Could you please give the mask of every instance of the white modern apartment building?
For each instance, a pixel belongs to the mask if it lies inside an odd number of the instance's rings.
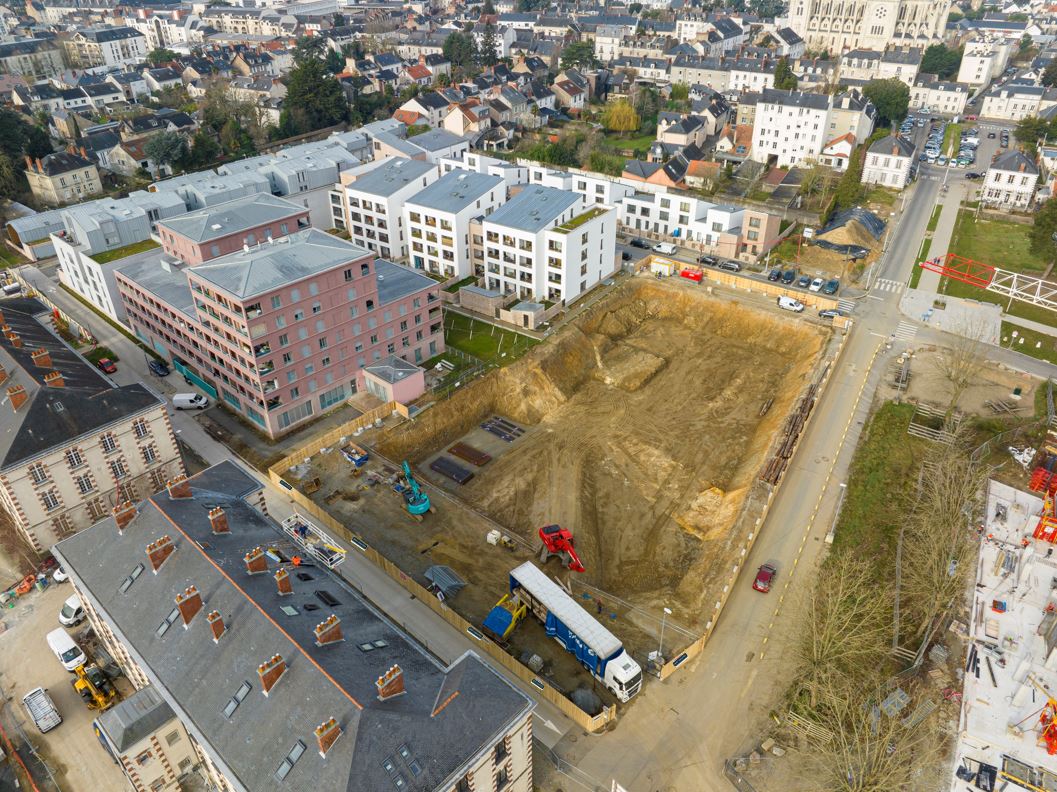
[[[981,195],[982,201],[985,205],[1017,210],[1027,210],[1032,206],[1039,173],[1038,167],[1019,150],[1011,150],[997,157],[987,169]]]
[[[985,86],[1006,69],[1011,55],[1012,45],[1008,40],[998,37],[988,36],[981,38],[965,42],[963,54],[956,81],[973,86]]]
[[[484,219],[482,226],[485,254],[486,284],[489,289],[519,296],[523,301],[572,302],[618,268],[615,249],[617,214],[612,208],[598,204],[585,208],[582,196],[576,193],[533,184],[525,187],[509,201]]]
[[[441,158],[438,162],[438,166],[443,175],[455,171],[464,171],[501,177],[506,185],[508,192],[515,186],[526,183],[528,179],[529,167],[524,165],[483,155],[478,152],[467,151],[448,157]]]
[[[761,162],[772,162],[779,167],[791,167],[807,160],[818,159],[828,138],[828,122],[830,99],[827,95],[770,89],[765,89],[758,100],[752,139],[752,159]]]
[[[469,227],[471,219],[489,214],[506,200],[507,190],[503,177],[458,170],[445,174],[407,200],[403,208],[403,224],[409,238],[411,266],[448,278],[465,277],[471,274]]]
[[[355,176],[355,180],[346,183],[343,195],[346,224],[352,242],[368,249],[385,259],[400,260],[408,256],[408,238],[404,223],[403,207],[407,200],[438,179],[438,168],[430,162],[392,157],[373,169]]]

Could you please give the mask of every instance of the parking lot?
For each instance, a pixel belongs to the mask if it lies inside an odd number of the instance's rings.
[[[18,742],[19,729],[25,734],[51,772],[61,789],[118,791],[128,788],[127,780],[118,766],[100,744],[92,728],[95,712],[88,709],[71,685],[73,675],[65,670],[48,647],[45,638],[48,632],[60,626],[57,617],[65,599],[74,592],[68,583],[51,586],[43,592],[34,591],[11,603],[13,607],[0,611],[0,684],[5,698],[4,727],[13,741]],[[24,708],[21,699],[26,692],[38,686],[46,688],[63,718],[63,724],[45,734],[40,733]],[[41,789],[54,789],[48,778],[36,778]],[[69,630],[72,636],[88,628],[85,622]]]

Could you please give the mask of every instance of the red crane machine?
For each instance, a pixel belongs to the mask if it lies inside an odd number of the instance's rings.
[[[572,571],[584,573],[585,569],[575,550],[573,535],[571,531],[556,524],[540,527],[539,536],[543,544],[540,555],[540,563],[545,563],[550,557],[555,556],[561,558],[563,564]]]

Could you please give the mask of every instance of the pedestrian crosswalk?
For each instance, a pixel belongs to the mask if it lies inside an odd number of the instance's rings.
[[[874,289],[889,292],[901,292],[904,286],[903,282],[884,278],[879,278],[876,282]]]
[[[838,310],[844,313],[849,314],[853,312],[856,306],[856,302],[849,299],[838,299]]]
[[[905,341],[910,341],[915,338],[917,330],[917,326],[910,322],[904,321],[900,321],[898,326],[894,334],[895,338]]]

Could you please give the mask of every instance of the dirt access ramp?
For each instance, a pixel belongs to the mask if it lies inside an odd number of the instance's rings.
[[[720,300],[691,285],[640,278],[628,282],[555,337],[516,363],[476,381],[407,424],[390,429],[377,445],[388,458],[420,461],[453,442],[493,414],[505,415],[530,429],[509,451],[477,471],[475,479],[457,491],[469,504],[531,543],[540,524],[559,523],[572,529],[588,572],[576,578],[630,602],[641,617],[671,606],[675,619],[699,632],[728,576],[741,547],[732,530],[746,497],[787,414],[813,378],[827,335],[820,327]],[[496,599],[503,589],[502,559],[483,551],[447,561],[469,580],[496,578]],[[653,633],[658,625],[636,618],[642,630]],[[467,537],[480,548],[484,537]]]

